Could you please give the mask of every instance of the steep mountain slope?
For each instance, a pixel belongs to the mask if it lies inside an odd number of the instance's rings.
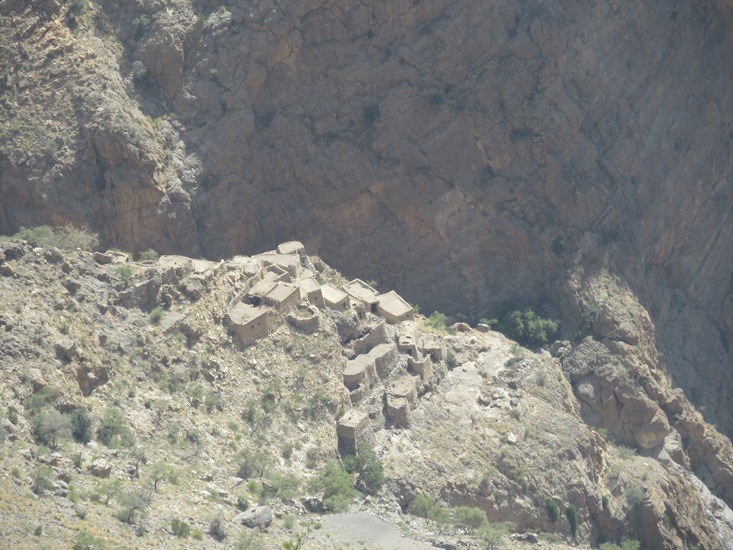
[[[0,232],[13,232],[20,226],[70,221],[92,225],[108,244],[130,249],[154,248],[219,258],[297,237],[333,264],[376,279],[433,308],[480,317],[511,301],[543,304],[562,319],[566,337],[581,337],[593,330],[592,316],[621,312],[595,281],[608,271],[647,309],[653,332],[647,353],[661,353],[673,379],[723,432],[733,434],[730,397],[733,381],[729,343],[733,337],[731,243],[731,15],[727,5],[711,0],[587,5],[575,2],[449,0],[366,2],[353,7],[330,1],[88,1],[84,11],[54,0],[2,3],[2,127]]]
[[[114,545],[253,548],[253,536],[272,549],[301,536],[310,548],[341,548],[342,534],[321,512],[346,507],[402,526],[405,533],[438,547],[471,548],[478,542],[464,507],[479,508],[492,523],[511,522],[511,531],[544,540],[551,547],[638,539],[647,548],[730,548],[733,532],[733,448],[670,383],[656,362],[622,340],[585,339],[577,345],[559,341],[548,351],[530,352],[495,332],[456,325],[457,332],[428,326],[422,317],[394,324],[368,312],[357,298],[345,310],[314,293],[311,303],[272,302],[267,333],[242,343],[243,325],[233,312],[245,301],[253,304],[274,273],[282,289],[314,277],[326,284],[345,280],[316,257],[270,253],[215,262],[168,256],[155,261],[132,262],[125,253],[60,252],[13,241],[0,244],[0,497],[0,541],[13,548],[34,533],[39,543],[71,544],[92,536]],[[384,481],[359,477],[364,496],[351,490],[335,502],[345,487],[315,483],[355,446],[363,457],[371,447],[384,469]],[[435,502],[426,514],[413,503],[421,499]],[[261,536],[253,526],[253,513],[268,528]],[[503,536],[510,548],[527,547]]]

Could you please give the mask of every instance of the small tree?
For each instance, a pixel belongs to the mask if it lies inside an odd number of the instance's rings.
[[[238,453],[235,458],[237,465],[237,470],[236,475],[243,479],[247,479],[255,475],[259,477],[262,477],[269,463],[269,459],[264,453],[258,452],[253,452],[247,449],[244,449]]]
[[[360,490],[368,494],[374,495],[378,493],[384,483],[384,478],[383,467],[381,462],[374,451],[368,448],[364,448],[359,450],[357,455],[351,455],[344,458],[344,467],[348,473],[357,473],[357,480],[356,487]]]
[[[78,248],[87,251],[93,251],[99,248],[99,243],[98,235],[85,228],[78,228],[67,224],[56,231],[56,246],[66,251],[73,251]],[[72,0],[72,5],[77,4],[86,5],[86,0]]]
[[[109,447],[130,447],[134,445],[135,439],[130,429],[127,425],[123,415],[119,409],[110,407],[105,410],[97,434],[100,441]]]
[[[112,481],[106,482],[96,487],[91,494],[91,499],[97,501],[101,502],[106,505],[108,505],[111,499],[116,499],[121,493],[121,480],[114,480]]]
[[[153,484],[154,492],[158,493],[157,492],[157,487],[159,483],[169,478],[171,473],[170,467],[166,463],[159,462],[154,465],[151,469],[150,475],[150,479]]]
[[[570,528],[571,534],[575,537],[577,532],[578,524],[578,520],[577,509],[575,505],[571,504],[566,509],[566,515]]]
[[[454,523],[458,526],[472,531],[481,528],[487,524],[487,520],[485,512],[482,509],[474,507],[462,506],[455,509],[454,516]]]
[[[91,439],[92,433],[91,426],[92,422],[88,411],[82,407],[77,409],[76,409],[69,415],[72,435],[77,442],[82,443],[88,443]]]
[[[482,549],[485,550],[497,550],[502,547],[501,542],[502,537],[506,534],[516,526],[510,522],[504,522],[506,523],[493,524],[489,524],[481,528],[479,535],[481,539]]]
[[[49,447],[52,449],[56,449],[60,440],[69,436],[71,434],[69,417],[63,415],[55,409],[44,409],[38,413],[33,417],[31,422],[33,435],[38,443]]]
[[[352,475],[345,471],[340,462],[334,460],[328,463],[309,483],[309,488],[321,492],[325,509],[330,512],[339,512],[347,510],[351,502],[358,492],[354,487],[354,481]]]
[[[141,466],[147,464],[147,456],[143,449],[136,448],[132,450],[131,455],[130,455],[133,461],[133,477],[137,479],[139,476],[139,471]]]
[[[557,504],[554,499],[550,498],[545,500],[545,505],[547,512],[549,518],[552,523],[556,523],[559,517],[559,508]]]
[[[408,513],[419,517],[423,517],[432,521],[436,524],[438,531],[441,531],[444,525],[448,524],[450,519],[448,510],[435,500],[422,494],[417,494],[408,507]]]
[[[119,507],[116,517],[122,522],[132,524],[139,523],[145,517],[148,505],[150,504],[151,498],[149,494],[139,491],[122,492],[117,496],[117,500]]]

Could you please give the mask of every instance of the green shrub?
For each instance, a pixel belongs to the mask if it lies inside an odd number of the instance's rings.
[[[371,105],[365,106],[363,110],[363,114],[364,120],[367,126],[370,126],[374,123],[379,119],[381,115],[380,108],[378,104]]]
[[[81,407],[76,409],[69,415],[72,435],[75,440],[80,443],[88,443],[91,439],[92,434],[91,427],[91,418],[85,408]]]
[[[135,31],[135,39],[140,39],[152,21],[151,15],[143,14],[133,19],[132,24]]]
[[[241,535],[236,544],[235,545],[235,550],[265,550],[266,547],[259,533],[253,532],[249,532]]]
[[[53,488],[54,484],[52,480],[52,471],[50,467],[46,465],[42,465],[35,468],[31,473],[31,483],[32,481],[31,490],[37,495],[41,495],[45,490]]]
[[[155,325],[161,324],[160,323],[163,317],[164,312],[162,308],[160,307],[155,307],[150,314],[150,322]]]
[[[431,328],[438,330],[446,331],[446,316],[440,312],[434,311],[426,320],[426,325]]]
[[[604,543],[599,546],[599,550],[639,550],[641,543],[636,540],[623,540],[620,545],[608,542]]]
[[[325,392],[321,390],[317,390],[308,400],[304,413],[306,416],[314,420],[320,419],[327,413],[335,408],[335,400]]]
[[[96,250],[99,246],[98,236],[86,229],[77,228],[71,225],[67,225],[57,229],[54,229],[48,226],[41,226],[30,228],[22,227],[17,233],[13,235],[13,238],[27,241],[31,246],[48,248],[55,247],[68,252],[79,248],[83,250],[91,251]]]
[[[516,525],[510,522],[502,522],[504,523],[493,524],[489,524],[481,528],[479,534],[482,544],[482,549],[487,550],[497,550],[504,547],[501,544],[502,537],[516,528]]]
[[[108,447],[132,447],[135,442],[135,438],[126,422],[122,413],[119,409],[110,407],[104,411],[97,434],[100,441]]]
[[[462,506],[455,509],[453,521],[456,526],[471,530],[475,530],[485,526],[487,523],[486,513],[482,509],[475,507]]]
[[[408,506],[407,510],[409,514],[428,519],[430,518],[430,514],[434,506],[438,505],[430,498],[422,494],[417,494]]]
[[[189,536],[191,530],[189,525],[185,522],[174,518],[171,522],[171,530],[173,534],[177,537],[181,538],[185,538]]]
[[[630,506],[635,507],[643,502],[644,498],[644,492],[636,483],[631,483],[626,487],[625,492],[626,499]]]
[[[368,494],[374,495],[378,493],[384,483],[384,478],[383,467],[381,462],[374,451],[367,448],[359,450],[357,455],[352,455],[345,457],[343,462],[345,470],[349,473],[357,473],[357,478],[356,487],[361,491]]]
[[[207,413],[211,413],[215,410],[223,411],[223,403],[222,398],[218,395],[211,394],[205,397],[204,403]]]
[[[538,347],[546,345],[550,340],[556,336],[558,329],[558,324],[556,321],[540,318],[531,308],[524,311],[515,310],[507,313],[500,319],[497,328],[508,337],[524,345]]]
[[[249,492],[254,495],[258,495],[260,492],[260,484],[256,481],[254,480],[250,480],[246,485]]]
[[[270,495],[275,496],[282,500],[292,499],[297,493],[300,487],[300,481],[295,475],[291,474],[284,475],[276,474],[269,479],[268,484],[263,486],[261,497],[266,498]]]
[[[77,535],[73,546],[73,550],[102,550],[105,548],[106,544],[105,540],[95,536],[82,529]]]
[[[284,444],[281,450],[281,455],[284,459],[289,460],[291,458],[293,450],[293,446],[291,443],[288,443]]]
[[[75,467],[75,468],[80,469],[82,466],[84,460],[83,456],[81,452],[77,452],[79,453],[75,453],[72,457],[72,461]]]
[[[605,494],[602,498],[602,506],[603,510],[607,510],[609,507],[609,497],[606,495]]]
[[[31,422],[32,432],[37,442],[42,445],[45,445],[52,449],[56,449],[60,440],[71,435],[69,418],[53,408],[49,408],[40,411],[32,417]]]
[[[54,230],[50,227],[45,225],[29,228],[21,226],[20,230],[13,235],[12,238],[27,241],[32,247],[50,247],[55,246],[55,235]]]
[[[221,515],[217,515],[210,523],[209,528],[209,534],[216,540],[221,542],[227,538],[228,534],[226,529],[225,522]]]
[[[18,421],[18,412],[16,408],[10,405],[7,409],[7,418],[13,425],[17,425]]]
[[[457,365],[457,358],[453,350],[448,350],[446,356],[446,363],[449,369],[454,369]]]
[[[33,412],[38,412],[42,409],[49,407],[55,403],[59,395],[59,391],[53,387],[45,386],[32,394],[25,402],[26,408]],[[16,414],[16,422],[17,420],[17,412]]]
[[[576,506],[571,504],[567,507],[565,512],[570,528],[571,534],[575,537],[577,532],[578,524],[578,519],[577,510]]]
[[[261,413],[258,406],[258,401],[254,399],[250,399],[245,405],[245,408],[242,412],[240,417],[253,427],[257,422],[261,416]]]
[[[620,457],[624,460],[628,460],[637,454],[636,453],[635,449],[621,445],[615,445],[615,447],[618,452]]]
[[[549,498],[545,500],[545,505],[547,512],[549,518],[552,523],[556,523],[559,517],[559,508],[557,504],[554,499]]]
[[[115,271],[125,285],[125,286],[129,286],[131,284],[133,273],[132,267],[125,265],[121,265],[116,267]]]
[[[249,507],[249,502],[244,496],[240,495],[239,497],[238,495],[236,506],[238,510],[242,511],[246,511]]]
[[[261,404],[263,411],[267,414],[271,414],[275,411],[281,390],[281,381],[276,378],[271,380],[265,388],[262,395]]]
[[[309,483],[310,489],[321,493],[325,509],[329,512],[341,512],[347,510],[351,502],[358,493],[354,486],[354,481],[352,475],[345,471],[340,462],[334,460],[328,463]]]
[[[154,261],[159,258],[159,254],[153,249],[149,249],[139,253],[138,259],[142,261]]]
[[[78,15],[84,12],[87,6],[87,0],[71,0],[69,7],[69,11],[77,15]]]
[[[57,238],[57,242],[56,246],[61,249],[67,251],[72,251],[78,248],[87,251],[93,251],[99,249],[99,242],[98,237],[95,233],[83,228],[77,228],[71,225],[65,225],[56,232]]]

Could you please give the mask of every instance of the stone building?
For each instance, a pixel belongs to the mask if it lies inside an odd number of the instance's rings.
[[[387,321],[393,324],[397,324],[407,320],[413,319],[413,308],[401,296],[394,291],[386,293],[378,296],[377,310],[380,315],[384,316]]]
[[[267,336],[270,332],[271,316],[270,310],[262,308],[255,307],[249,304],[238,302],[225,314],[225,320],[233,329],[244,344],[247,345],[259,338]]]
[[[325,303],[323,297],[323,293],[321,287],[314,277],[307,277],[298,281],[298,285],[300,289],[300,294],[301,300],[307,301],[312,304],[318,307],[325,307]]]
[[[372,286],[357,278],[344,285],[341,289],[363,305],[366,311],[373,313],[377,313],[377,306],[379,299],[379,294]]]
[[[347,311],[350,307],[349,296],[344,292],[328,284],[321,285],[323,299],[326,306],[337,311]]]
[[[355,454],[358,448],[363,445],[372,447],[375,438],[372,427],[367,413],[356,409],[351,409],[344,414],[339,420],[337,426],[337,432],[339,451],[344,455]]]

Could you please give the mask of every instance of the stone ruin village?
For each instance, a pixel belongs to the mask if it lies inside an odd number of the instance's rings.
[[[286,322],[300,331],[312,333],[318,330],[324,314],[330,316],[335,322],[344,347],[343,381],[353,407],[339,419],[337,430],[340,451],[353,454],[359,445],[373,443],[373,425],[388,423],[396,427],[408,427],[410,422],[410,411],[416,404],[418,397],[434,387],[447,371],[444,346],[438,337],[421,334],[414,323],[412,307],[395,291],[381,293],[364,281],[355,279],[338,287],[324,281],[321,272],[325,266],[317,258],[311,259],[300,242],[290,241],[279,245],[275,251],[269,251],[250,257],[238,256],[225,263],[244,274],[242,289],[231,302],[224,321],[246,346],[270,334],[282,323]],[[158,261],[161,267],[205,272],[224,268],[225,262],[216,263],[179,256],[162,256]]]

